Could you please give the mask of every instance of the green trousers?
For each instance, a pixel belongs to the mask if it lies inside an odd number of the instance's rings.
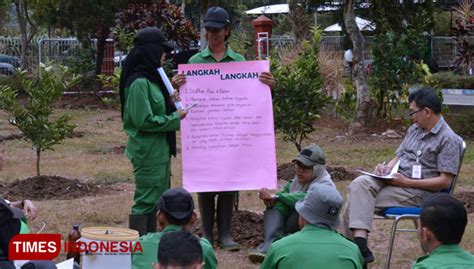
[[[171,177],[170,161],[163,163],[154,163],[150,161],[136,161],[132,161],[136,187],[134,195],[134,201],[131,212],[133,214],[144,214],[152,212],[155,208],[163,192],[170,188],[170,175]]]

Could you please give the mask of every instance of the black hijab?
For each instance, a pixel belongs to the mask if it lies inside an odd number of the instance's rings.
[[[170,52],[173,48],[171,44],[167,42],[165,37],[162,31],[155,27],[147,27],[137,32],[137,33],[134,39],[134,46],[128,54],[121,73],[119,89],[122,120],[125,106],[125,89],[131,85],[135,79],[143,77],[158,85],[165,100],[166,114],[168,115],[177,110],[170,97],[170,96],[157,70],[157,68],[161,67],[161,57],[164,52]],[[174,156],[176,156],[176,135],[174,131],[166,133],[168,143],[170,146],[170,153]]]

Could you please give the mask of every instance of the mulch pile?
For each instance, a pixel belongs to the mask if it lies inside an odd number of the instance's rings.
[[[330,166],[326,166],[327,171],[328,171],[331,176],[332,180],[335,182],[347,180],[352,180],[356,178],[358,174],[356,172],[348,170],[343,167],[336,166],[332,167]],[[277,169],[277,175],[278,179],[288,181],[293,179],[295,174],[294,168],[292,163],[288,163],[280,165],[279,165]]]
[[[35,176],[23,180],[19,180],[1,187],[2,195],[6,198],[12,200],[19,200],[27,198],[34,200],[47,200],[51,199],[66,200],[80,198],[86,196],[93,196],[110,192],[110,188],[106,188],[101,185],[97,185],[90,183],[83,183],[76,179],[69,179],[57,176]]]

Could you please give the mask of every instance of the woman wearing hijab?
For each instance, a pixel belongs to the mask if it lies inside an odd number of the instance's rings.
[[[123,127],[128,139],[125,154],[132,164],[136,187],[134,196],[134,200],[129,221],[129,228],[139,231],[140,235],[156,231],[156,204],[163,192],[170,187],[170,163],[171,155],[176,156],[176,139],[175,132],[180,128],[180,120],[185,117],[186,112],[182,110],[176,110],[172,98],[166,89],[157,69],[161,67],[167,53],[173,50],[173,46],[167,42],[164,33],[155,27],[149,27],[138,31],[134,39],[134,46],[127,57],[120,77],[120,96]]]
[[[283,190],[272,195],[267,189],[260,190],[259,195],[263,201],[267,208],[264,213],[264,242],[259,245],[257,249],[249,254],[249,259],[253,262],[262,262],[273,240],[287,234],[293,233],[299,231],[298,218],[298,214],[295,209],[296,202],[304,198],[311,185],[316,184],[323,184],[336,188],[330,176],[325,167],[325,154],[319,146],[313,144],[305,147],[293,161],[295,172],[295,177],[285,186]]]

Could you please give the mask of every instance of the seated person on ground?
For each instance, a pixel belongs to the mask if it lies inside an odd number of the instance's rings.
[[[8,249],[11,238],[18,234],[26,234],[30,232],[26,221],[36,219],[37,211],[36,207],[31,200],[24,200],[16,202],[10,202],[4,199],[0,195],[0,269],[15,269],[14,261],[8,259],[9,249]],[[23,269],[49,269],[56,268],[53,262],[49,261],[30,261],[22,266]]]
[[[429,254],[425,256],[418,258],[412,269],[444,268],[456,268],[461,269],[466,268],[474,268],[474,255],[462,249],[459,245],[463,236],[467,222],[467,213],[462,203],[446,193],[436,193],[425,198],[421,206],[422,210],[420,217],[418,228],[418,233],[421,247],[424,252]]]
[[[277,268],[320,268],[343,269],[358,269],[363,267],[363,259],[357,246],[352,242],[336,231],[336,229],[339,223],[338,219],[343,203],[342,195],[333,187],[321,184],[312,184],[304,199],[296,203],[296,210],[299,214],[299,222],[300,231],[276,241],[271,246],[260,268],[262,269]]]
[[[132,269],[142,269],[153,268],[152,265],[157,262],[157,257],[158,245],[161,239],[165,234],[176,231],[183,230],[190,231],[196,219],[196,214],[194,211],[195,206],[191,194],[182,188],[173,188],[165,191],[158,202],[157,206],[158,210],[157,215],[157,219],[161,232],[149,233],[138,238],[144,253],[133,254],[132,259]],[[199,241],[202,247],[202,255],[204,258],[204,268],[211,269],[217,268],[217,260],[212,246],[207,239],[201,238]]]
[[[202,245],[200,242],[199,238],[187,231],[182,230],[167,233],[162,236],[158,248],[158,263],[155,264],[154,269],[198,269],[203,268],[203,254]]]
[[[260,190],[259,194],[267,208],[264,213],[264,242],[259,245],[257,249],[249,254],[249,259],[254,262],[261,262],[269,248],[273,240],[287,234],[295,232],[299,230],[298,221],[298,214],[295,210],[295,205],[298,200],[303,199],[310,186],[317,183],[327,185],[335,189],[335,185],[325,167],[325,157],[324,153],[319,146],[313,144],[305,147],[293,161],[295,172],[295,178],[286,185],[283,190],[273,195],[266,189]]]
[[[410,115],[414,123],[408,130],[403,141],[396,152],[396,156],[387,165],[381,164],[377,165],[374,173],[385,176],[399,161],[399,168],[393,179],[383,180],[365,175],[359,176],[349,185],[347,194],[348,198],[343,216],[344,222],[344,231],[348,237],[352,237],[360,249],[366,263],[374,262],[374,256],[368,247],[367,240],[368,235],[372,229],[373,214],[381,212],[385,207],[410,206],[419,206],[424,197],[430,194],[450,187],[453,177],[457,173],[460,163],[460,157],[462,150],[462,140],[447,124],[441,114],[441,101],[437,93],[432,88],[422,88],[410,93],[409,98]]]

